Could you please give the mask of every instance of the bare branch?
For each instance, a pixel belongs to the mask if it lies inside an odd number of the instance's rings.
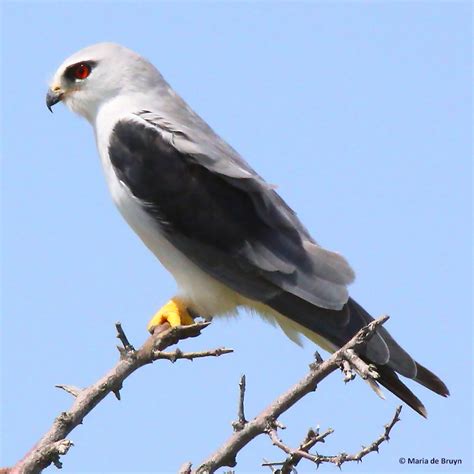
[[[116,337],[122,342],[123,346],[123,350],[125,350],[125,352],[131,352],[135,351],[134,347],[130,343],[127,337],[124,332],[120,322],[116,322],[115,326],[117,331],[117,335]]]
[[[71,385],[58,384],[54,387],[61,389],[70,394],[74,397],[77,397],[80,393],[83,390],[79,388]]]
[[[110,393],[114,393],[116,397],[120,400],[120,390],[125,379],[138,369],[159,359],[175,360],[180,359],[191,359],[212,356],[219,356],[233,351],[229,349],[216,349],[211,351],[188,353],[183,353],[178,349],[170,354],[162,351],[168,347],[184,339],[198,336],[202,330],[211,323],[196,323],[189,326],[170,327],[168,323],[158,326],[153,333],[137,351],[128,340],[120,323],[116,323],[117,335],[123,345],[120,351],[120,359],[116,365],[95,383],[83,389],[67,385],[56,385],[60,388],[73,395],[75,399],[69,411],[61,413],[54,421],[50,429],[16,466],[12,468],[11,473],[18,473],[25,474],[38,473],[52,463],[59,466],[59,456],[67,453],[72,444],[66,437],[74,428],[80,424],[86,415]]]
[[[242,375],[239,384],[239,394],[238,415],[238,419],[232,423],[232,428],[233,426],[234,431],[240,431],[244,427],[247,422],[245,418],[244,409],[244,404],[246,385],[246,379],[245,375]]]
[[[263,461],[262,466],[270,468],[271,472],[276,474],[279,470],[280,469],[275,469],[275,466],[280,466],[284,463],[280,462],[271,462],[265,459],[264,458],[264,463]]]
[[[198,358],[212,357],[216,357],[233,352],[233,349],[225,348],[217,348],[212,350],[197,352],[189,352],[183,353],[178,347],[175,351],[171,352],[155,351],[153,355],[155,360],[163,359],[171,361],[173,363],[181,359],[186,359],[192,361]]]
[[[346,462],[356,461],[357,462],[370,453],[379,451],[379,446],[384,442],[389,440],[390,433],[394,425],[400,420],[399,416],[403,406],[398,406],[392,419],[384,428],[384,433],[367,447],[363,447],[361,450],[354,454],[341,453],[337,455],[328,456],[317,454],[310,454],[308,449],[302,449],[301,445],[299,449],[294,450],[283,443],[279,438],[276,429],[267,429],[267,433],[270,437],[273,444],[289,455],[286,461],[282,463],[282,467],[278,474],[289,474],[291,470],[296,464],[294,460],[304,458],[315,463],[317,467],[322,463],[332,463],[339,467]],[[273,466],[278,463],[272,463]],[[289,458],[292,460],[288,462]],[[331,432],[332,430],[327,430]]]
[[[196,469],[196,474],[211,474],[221,467],[226,466],[233,467],[237,464],[236,457],[239,451],[259,435],[267,433],[269,429],[276,428],[275,422],[279,416],[290,408],[306,395],[316,389],[318,383],[338,368],[343,360],[350,363],[356,371],[373,380],[373,372],[368,365],[359,358],[354,351],[348,352],[349,350],[361,348],[375,332],[377,327],[388,320],[389,316],[382,316],[361,329],[347,344],[333,354],[325,361],[321,361],[319,356],[310,367],[310,372],[299,382],[278,398],[255,418],[247,422],[243,428],[235,433]],[[309,455],[301,450],[301,456],[305,457]]]
[[[271,436],[273,442],[289,455],[275,472],[289,474],[303,457],[319,464],[323,462],[331,462],[339,466],[344,462],[360,459],[370,452],[378,450],[378,446],[388,438],[391,429],[398,420],[398,412],[381,437],[368,447],[353,455],[341,454],[337,456],[322,456],[310,454],[310,449],[318,442],[324,442],[324,438],[333,431],[329,430],[321,435],[311,429],[297,450],[288,447],[278,438],[277,429],[285,427],[277,420],[279,416],[290,408],[304,396],[316,389],[318,383],[339,367],[343,368],[346,380],[353,379],[352,370],[374,383],[378,375],[372,366],[368,365],[355,352],[364,345],[374,333],[377,327],[387,321],[388,315],[372,322],[364,328],[342,348],[325,361],[316,353],[308,375],[278,398],[255,418],[248,422],[244,415],[245,377],[240,380],[238,419],[233,425],[235,432],[228,440],[195,471],[191,471],[191,463],[187,463],[181,467],[180,472],[185,473],[209,474],[224,466],[235,467],[237,453],[252,440],[261,434],[266,433]],[[184,353],[178,348],[170,353],[163,350],[183,339],[196,336],[210,324],[206,322],[180,327],[172,328],[166,323],[155,328],[151,337],[137,350],[129,342],[120,323],[116,323],[117,335],[123,345],[120,349],[120,359],[116,365],[97,382],[83,389],[67,385],[57,386],[74,396],[75,400],[69,411],[63,413],[57,417],[50,429],[37,444],[10,472],[23,474],[38,473],[51,464],[60,465],[59,456],[66,453],[73,444],[65,438],[99,402],[112,392],[120,400],[120,390],[125,379],[137,369],[154,361],[164,359],[174,362],[180,359],[194,360],[195,358],[214,357],[229,353],[232,349],[220,348],[206,351]],[[279,464],[269,462],[269,466]]]
[[[320,435],[318,430],[309,429],[305,439],[300,445],[298,449],[290,454],[288,456],[284,462],[280,463],[281,467],[278,472],[281,474],[290,474],[298,464],[303,457],[297,452],[302,451],[308,453],[318,442],[323,443],[325,442],[325,438],[334,432],[334,430],[330,428]],[[273,463],[273,465],[278,465],[278,463]]]

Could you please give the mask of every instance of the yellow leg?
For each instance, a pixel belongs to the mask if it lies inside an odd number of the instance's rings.
[[[157,326],[167,322],[173,327],[183,325],[190,325],[194,323],[194,320],[191,316],[185,304],[178,297],[174,297],[159,310],[148,323],[147,328],[149,332],[153,333],[153,329]]]

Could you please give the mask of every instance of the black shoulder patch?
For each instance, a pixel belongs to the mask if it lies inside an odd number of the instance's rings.
[[[226,250],[236,246],[241,246],[246,240],[255,238],[259,233],[267,231],[267,226],[261,222],[247,193],[231,185],[219,176],[196,163],[191,157],[178,151],[169,143],[165,141],[158,130],[143,124],[123,120],[118,122],[112,133],[109,148],[109,156],[118,178],[128,186],[132,194],[144,202],[146,210],[168,224],[175,231],[204,243]]]

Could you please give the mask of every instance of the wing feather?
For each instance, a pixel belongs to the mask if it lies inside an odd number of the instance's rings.
[[[208,139],[192,136],[198,132],[182,127],[171,126],[170,122],[146,111],[131,119],[123,119],[117,123],[110,138],[109,157],[119,178],[142,203],[147,212],[154,217],[169,241],[202,269],[244,296],[264,302],[283,292],[289,292],[313,304],[336,310],[341,309],[348,299],[347,285],[353,278],[353,271],[343,258],[318,246],[293,212],[270,186],[248,166],[233,149],[217,138],[213,143]]]

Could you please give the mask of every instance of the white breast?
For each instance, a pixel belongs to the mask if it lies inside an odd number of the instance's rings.
[[[126,185],[117,178],[108,154],[109,137],[118,118],[112,107],[107,110],[101,110],[98,115],[95,124],[96,139],[99,153],[109,189],[114,202],[125,219],[146,245],[174,277],[178,285],[181,297],[189,304],[192,309],[202,316],[212,316],[234,312],[241,300],[241,296],[222,284],[201,270],[165,238],[156,222],[145,212],[139,202],[131,193]]]

